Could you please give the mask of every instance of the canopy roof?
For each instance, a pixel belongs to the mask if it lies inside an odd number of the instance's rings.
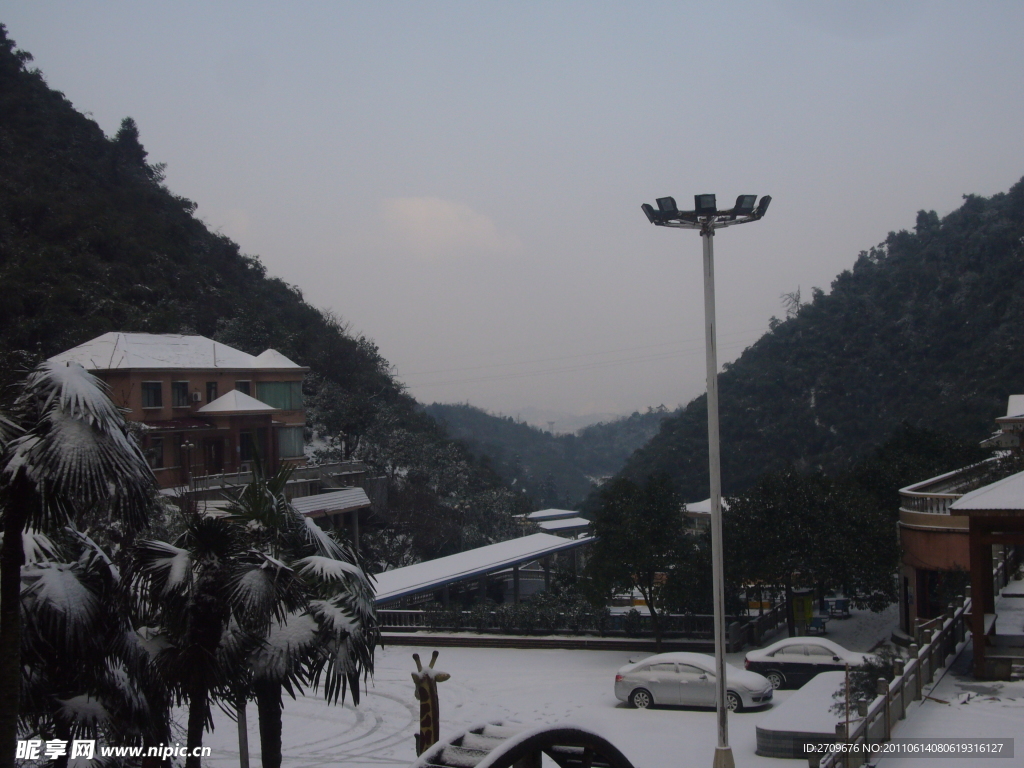
[[[575,516],[569,518],[549,520],[544,520],[538,523],[538,526],[545,531],[580,529],[586,528],[590,526],[590,521],[585,518]]]
[[[1012,515],[1024,515],[1024,472],[1020,472],[965,494],[950,506],[951,515],[1003,514]]]
[[[531,512],[526,516],[529,521],[534,522],[539,522],[543,520],[565,519],[574,517],[578,515],[576,511],[552,508]]]
[[[147,370],[170,369],[220,369],[235,370],[258,369],[282,369],[307,370],[275,350],[267,350],[255,356],[199,335],[161,334],[109,332],[50,358],[51,362],[76,362],[91,371],[139,369]]]
[[[516,565],[536,560],[552,553],[574,548],[593,541],[592,537],[572,540],[544,533],[538,533],[486,546],[449,556],[377,574],[375,578],[377,586],[376,601],[377,605],[403,597],[440,588],[444,585],[472,579]]]
[[[308,517],[320,517],[336,513],[369,507],[371,503],[363,488],[347,488],[340,490],[292,499],[290,504],[300,513]]]

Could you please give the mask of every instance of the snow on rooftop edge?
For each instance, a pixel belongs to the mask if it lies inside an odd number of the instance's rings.
[[[1024,510],[1024,472],[1020,472],[965,494],[950,506],[951,511],[990,510]]]
[[[53,362],[77,362],[89,370],[213,368],[228,369],[301,369],[303,368],[275,350],[269,349],[255,356],[208,338],[197,335],[108,332],[48,359]]]
[[[232,390],[197,410],[198,413],[236,413],[271,412],[280,410],[259,400],[236,390]]]
[[[562,549],[569,549],[590,541],[590,538],[572,540],[544,533],[536,533],[528,536],[497,543],[378,574],[374,577],[377,583],[376,602],[383,602],[464,578],[468,578],[484,571],[510,566],[518,562],[529,561]]]

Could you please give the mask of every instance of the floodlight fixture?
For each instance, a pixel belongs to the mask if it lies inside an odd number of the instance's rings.
[[[676,202],[673,197],[665,197],[656,199],[656,203],[660,211],[667,214],[677,214],[678,210]]]
[[[695,196],[695,212],[697,216],[712,216],[717,213],[716,198],[715,194],[699,194]]]
[[[767,196],[762,196],[756,210],[756,217],[759,219],[764,216],[772,199],[771,196],[765,195]]]
[[[647,217],[650,223],[658,225],[663,223],[663,217],[660,212],[654,210],[650,204],[646,203],[642,205],[642,209]]]
[[[733,216],[749,216],[753,214],[757,197],[756,195],[739,195],[732,211]]]

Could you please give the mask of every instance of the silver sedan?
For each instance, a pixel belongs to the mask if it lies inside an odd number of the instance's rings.
[[[620,668],[615,678],[615,696],[637,708],[645,708],[655,704],[716,707],[715,657],[700,653],[677,652],[656,655]],[[730,711],[767,705],[773,699],[773,688],[767,679],[759,674],[726,665],[726,703]]]

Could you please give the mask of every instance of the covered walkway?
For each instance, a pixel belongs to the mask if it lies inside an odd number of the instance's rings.
[[[376,575],[376,604],[379,606],[419,594],[442,590],[453,584],[476,580],[485,580],[488,575],[512,568],[517,593],[519,566],[539,560],[544,560],[557,553],[573,550],[592,542],[592,537],[569,539],[544,533],[530,535],[389,571]]]

